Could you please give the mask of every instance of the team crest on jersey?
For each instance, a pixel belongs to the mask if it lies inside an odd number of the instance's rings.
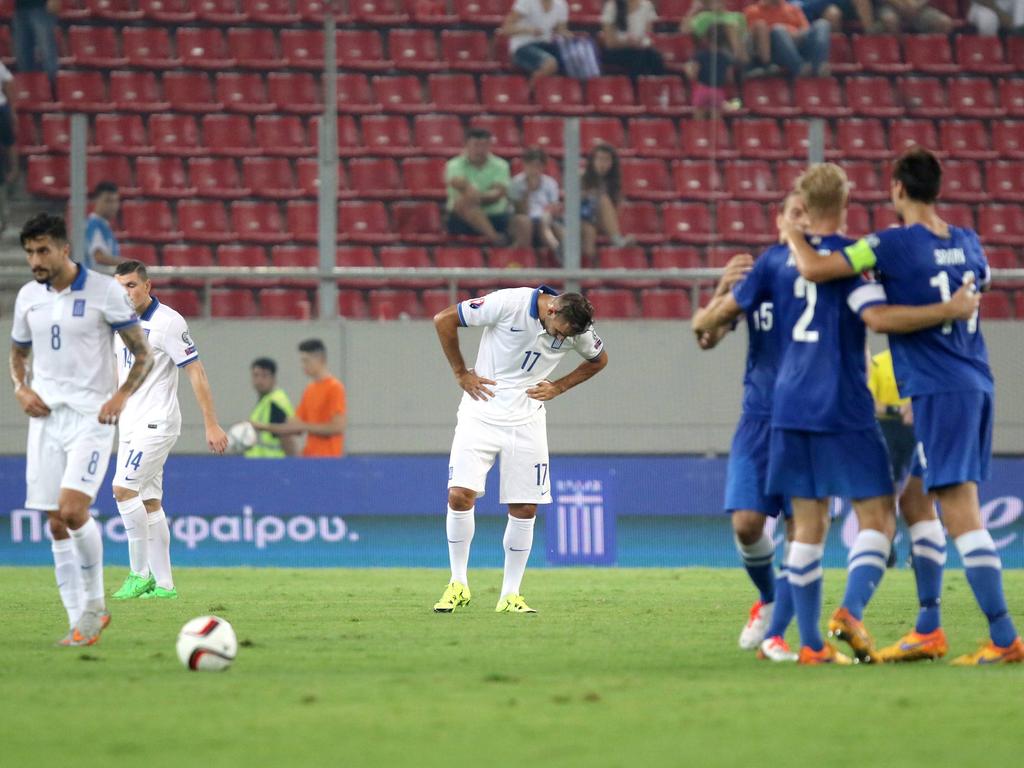
[[[188,330],[185,330],[181,335],[181,340],[185,345],[190,347],[194,345],[194,343],[190,336]]]
[[[557,338],[552,341],[551,349],[555,350],[560,349],[563,345],[565,339]]]
[[[86,303],[86,299],[75,299],[73,306],[73,313],[72,313],[74,317],[82,317],[85,315]]]
[[[470,308],[474,309],[479,309],[484,303],[485,299],[481,297],[482,298],[476,298],[470,301],[469,304]]]

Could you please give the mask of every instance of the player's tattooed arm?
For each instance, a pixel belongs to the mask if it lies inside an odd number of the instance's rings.
[[[31,354],[31,347],[12,343],[9,361],[11,378],[14,385],[15,396],[24,412],[33,417],[43,417],[49,415],[50,409],[37,393],[28,386],[29,358]]]
[[[453,305],[438,313],[433,320],[442,349],[460,387],[475,400],[487,400],[495,395],[489,387],[496,385],[496,381],[478,376],[472,369],[467,369],[458,341],[458,331],[459,323],[457,306]]]
[[[803,229],[792,222],[783,222],[780,234],[789,246],[794,256],[797,268],[803,278],[812,282],[825,282],[853,276],[858,273],[842,253],[834,252],[827,255],[819,254],[806,239]]]
[[[533,399],[543,401],[548,401],[576,386],[588,380],[605,368],[608,362],[608,354],[603,350],[598,357],[593,360],[583,362],[567,375],[553,382],[546,379],[527,390],[526,394]]]
[[[115,424],[129,396],[139,388],[153,366],[153,360],[151,350],[141,325],[135,323],[118,331],[130,354],[135,358],[123,384],[101,408],[98,419],[102,424]]]

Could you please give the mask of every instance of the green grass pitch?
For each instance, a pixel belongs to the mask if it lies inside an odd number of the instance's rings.
[[[99,645],[84,650],[52,647],[64,626],[50,568],[2,568],[0,574],[7,641],[0,677],[0,764],[11,767],[128,766],[134,768],[280,766],[526,767],[531,766],[830,766],[1017,766],[1024,755],[1024,665],[964,670],[938,663],[883,667],[801,668],[759,662],[735,645],[753,591],[740,570],[531,570],[523,586],[537,616],[495,615],[500,573],[471,572],[474,602],[453,616],[430,612],[448,574],[434,570],[358,570],[182,569],[177,573],[182,600],[112,603],[114,621]],[[173,650],[177,631],[186,620],[212,611],[232,621],[243,647],[232,669],[224,673],[191,673],[181,667]],[[911,572],[890,571],[866,617],[878,640],[891,641],[907,628],[916,608]],[[949,572],[943,601],[953,654],[972,650],[986,633],[961,571]],[[1012,611],[1024,619],[1024,573],[1005,574]],[[826,576],[826,612],[835,606],[846,577],[840,570]],[[107,568],[108,593],[124,573]]]

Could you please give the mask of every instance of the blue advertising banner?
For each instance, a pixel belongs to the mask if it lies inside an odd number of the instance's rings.
[[[445,531],[447,456],[360,456],[337,460],[246,460],[238,457],[172,457],[165,468],[164,505],[171,523],[174,561],[179,565],[332,566],[447,566]],[[542,508],[530,563],[536,565],[706,566],[733,567],[737,562],[727,517],[721,510],[726,461],[696,456],[554,456],[551,463],[553,503]],[[0,456],[0,564],[49,564],[51,559],[45,513],[24,509],[24,458]],[[1008,567],[1024,567],[1024,458],[995,459],[992,480],[982,487],[983,516]],[[490,475],[486,494],[477,504],[478,521],[471,559],[472,567],[500,567],[506,510],[498,504],[497,470]],[[102,491],[94,507],[107,541],[106,559],[113,564],[127,564],[126,538],[109,489]],[[841,567],[858,528],[848,504],[838,502],[825,564]],[[907,555],[908,543],[897,541],[901,557]],[[950,546],[950,565],[959,564]]]

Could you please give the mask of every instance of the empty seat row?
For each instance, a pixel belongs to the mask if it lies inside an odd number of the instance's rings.
[[[1006,47],[999,38],[988,36],[958,35],[951,41],[948,36],[936,34],[908,34],[904,35],[833,35],[830,51],[830,59],[833,69],[839,72],[864,71],[891,74],[914,72],[941,74],[952,74],[960,72],[973,72],[987,74],[1005,74],[1024,69],[1024,40],[1012,37],[1007,39]]]

